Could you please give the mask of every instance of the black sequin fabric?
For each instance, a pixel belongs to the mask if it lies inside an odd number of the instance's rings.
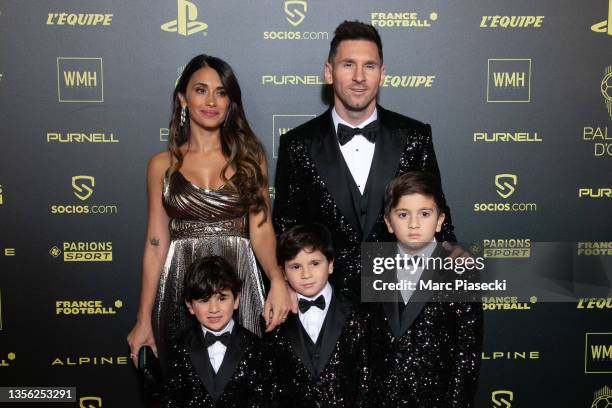
[[[330,110],[320,116],[288,132],[281,137],[278,155],[275,183],[275,196],[273,216],[275,230],[278,235],[295,224],[317,222],[326,226],[331,232],[336,253],[334,273],[330,277],[330,281],[335,288],[346,295],[355,303],[360,303],[360,258],[361,242],[373,242],[396,241],[388,232],[384,222],[382,207],[382,194],[375,199],[380,199],[381,209],[377,216],[375,224],[368,236],[363,237],[340,210],[331,192],[321,176],[311,152],[311,146],[320,142],[320,138],[335,138]],[[379,120],[382,128],[386,129],[386,137],[399,138],[403,147],[396,170],[393,174],[397,176],[411,170],[425,170],[440,176],[434,150],[430,126],[382,108],[378,107]],[[435,237],[440,241],[455,241],[449,207],[445,211],[446,217],[441,232]],[[378,179],[371,182],[387,184],[391,179]],[[341,171],[339,167],[332,171]]]
[[[368,406],[366,398],[369,384],[369,373],[367,363],[367,336],[364,317],[354,308],[345,304],[344,309],[346,317],[342,330],[333,345],[333,352],[319,375],[312,375],[296,351],[296,344],[290,340],[291,336],[288,332],[291,328],[289,321],[263,338],[266,352],[273,363],[272,396],[271,400],[274,407],[283,408],[356,408]]]
[[[419,314],[406,331],[399,335],[392,333],[390,319],[398,318],[389,313],[382,304],[372,304],[370,308],[369,325],[370,341],[369,356],[371,372],[369,402],[372,407],[414,408],[468,408],[473,406],[480,366],[482,347],[482,303],[444,302],[433,300],[424,304]]]
[[[168,379],[166,383],[162,404],[163,408],[261,408],[270,406],[270,389],[269,380],[271,376],[271,362],[264,354],[261,339],[245,329],[235,325],[235,330],[239,330],[238,334],[241,355],[239,360],[220,396],[215,400],[204,385],[203,380],[194,369],[193,352],[198,346],[207,354],[203,338],[199,333],[187,332],[183,338],[171,348],[169,356]],[[201,331],[200,326],[195,329]],[[222,365],[226,363],[225,357]],[[204,354],[204,359],[209,355]]]

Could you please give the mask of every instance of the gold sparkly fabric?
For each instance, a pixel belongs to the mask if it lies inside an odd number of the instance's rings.
[[[194,260],[209,255],[218,255],[224,257],[235,269],[243,282],[238,318],[241,325],[259,336],[262,334],[260,319],[263,310],[264,294],[263,283],[248,236],[248,215],[239,203],[239,196],[225,186],[213,190],[203,189],[190,182],[177,170],[171,175],[166,175],[163,186],[163,204],[171,219],[169,226],[171,240],[166,260],[161,273],[152,319],[156,342],[163,364],[168,348],[191,322],[191,318],[186,311],[183,298],[183,281],[186,270]]]

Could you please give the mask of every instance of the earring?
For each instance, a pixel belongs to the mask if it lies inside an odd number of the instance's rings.
[[[186,107],[182,107],[181,109],[180,116],[180,127],[183,127],[186,121],[186,115],[187,111]]]

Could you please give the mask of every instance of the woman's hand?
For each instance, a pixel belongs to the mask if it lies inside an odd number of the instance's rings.
[[[264,307],[264,319],[266,323],[266,332],[270,331],[285,321],[290,309],[293,313],[297,313],[297,296],[282,278],[279,277],[272,280],[270,289]]]
[[[130,347],[130,357],[135,367],[137,367],[138,361],[138,352],[143,345],[150,346],[157,357],[157,350],[154,338],[151,324],[137,322],[133,329],[130,332],[127,337],[127,341]]]

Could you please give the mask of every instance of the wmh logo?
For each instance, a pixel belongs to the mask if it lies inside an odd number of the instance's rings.
[[[531,80],[531,59],[488,59],[487,87],[487,102],[530,102],[531,98],[530,90]]]
[[[104,102],[103,77],[103,62],[101,58],[63,57],[57,57],[58,83],[58,102]]]
[[[585,373],[589,374],[596,373],[612,373],[612,333],[586,333],[585,338]]]

